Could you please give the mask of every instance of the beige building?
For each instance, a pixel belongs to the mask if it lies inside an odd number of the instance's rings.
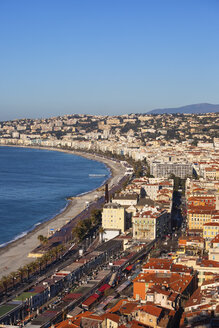
[[[213,215],[215,211],[214,211],[213,207],[207,206],[190,206],[187,213],[187,221],[189,229],[203,229],[203,225],[209,222],[211,222],[212,216]]]
[[[218,262],[214,260],[206,260],[202,258],[189,256],[190,257],[181,255],[177,260],[177,263],[185,265],[194,269],[194,271],[197,270],[198,276],[198,286],[202,285],[203,282],[213,278],[216,276],[214,275],[219,275],[219,262]]]
[[[117,328],[119,327],[120,317],[119,315],[112,313],[108,313],[100,326],[102,328]]]
[[[121,123],[119,118],[115,117],[110,117],[112,118],[108,118],[106,122],[108,126],[109,125],[119,125]]]
[[[219,211],[219,190],[216,194],[216,210]]]
[[[209,180],[219,180],[219,167],[206,167],[204,171],[204,179]]]
[[[143,208],[142,212],[139,212],[134,215],[132,219],[133,233],[133,237],[134,239],[138,239],[153,240],[164,235],[168,233],[169,229],[168,216],[166,210],[160,210],[156,208],[148,208]]]
[[[126,219],[125,210],[120,204],[114,203],[108,203],[104,205],[102,215],[102,226],[104,230],[120,230],[123,234],[126,229]]]
[[[133,313],[136,320],[147,326],[156,328],[161,327],[163,326],[161,325],[160,327],[159,322],[160,322],[163,310],[162,308],[159,308],[153,305],[151,305],[147,304],[140,307],[137,307],[135,311]]]
[[[205,246],[207,250],[208,250],[210,246],[211,240],[219,234],[219,223],[217,222],[208,222],[203,225],[203,236],[205,240]]]
[[[219,261],[219,234],[217,235],[216,235],[214,239],[211,240],[210,249],[209,247],[209,252],[208,257],[209,255],[209,260],[218,261]]]

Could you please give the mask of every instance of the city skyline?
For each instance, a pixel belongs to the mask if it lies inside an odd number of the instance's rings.
[[[219,71],[217,60],[219,52],[218,39],[219,24],[217,18],[218,3],[214,1],[178,1],[132,1],[67,1],[13,1],[0,2],[1,58],[1,75],[0,120],[7,120],[25,117],[30,118],[49,117],[77,113],[99,115],[111,115],[131,113],[144,113],[157,108],[174,107],[205,102],[217,104],[219,100],[217,91]]]

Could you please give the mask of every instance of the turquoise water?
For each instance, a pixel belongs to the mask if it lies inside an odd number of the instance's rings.
[[[66,197],[75,196],[95,189],[101,185],[110,175],[109,169],[102,163],[74,155],[62,152],[54,151],[23,148],[5,147],[0,147],[0,246],[23,235],[32,229],[38,224],[53,217],[66,207],[67,203]]]

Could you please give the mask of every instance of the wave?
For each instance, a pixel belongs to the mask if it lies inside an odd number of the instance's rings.
[[[7,245],[16,241],[21,238],[25,237],[26,235],[32,231],[38,226],[53,219],[58,215],[62,213],[68,206],[69,205],[69,201],[68,200],[65,206],[65,207],[60,210],[55,214],[51,217],[47,217],[45,220],[41,221],[38,222],[31,226],[31,228],[17,235],[12,239],[2,244],[0,244],[0,248],[7,246]]]
[[[29,231],[25,231],[18,235],[14,237],[15,238],[11,240],[2,244],[0,244],[0,248],[4,247],[13,242],[27,235],[31,230],[27,230]]]

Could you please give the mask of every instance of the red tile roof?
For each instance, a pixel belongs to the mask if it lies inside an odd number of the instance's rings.
[[[106,284],[102,285],[98,290],[98,291],[103,292],[106,290],[110,289],[112,287],[110,285]]]
[[[209,223],[205,223],[204,226],[219,226],[219,223],[217,222],[207,222]]]
[[[66,295],[65,294],[64,300],[68,300],[77,299],[81,297],[83,295],[80,293],[70,293]]]
[[[92,295],[85,300],[82,304],[84,306],[89,306],[93,304],[100,296],[101,295],[95,294]]]
[[[219,243],[219,234],[215,236],[215,238],[211,240],[211,243]]]
[[[117,315],[113,313],[108,313],[104,316],[107,320],[108,319],[117,323],[119,323],[120,319],[121,318]]]
[[[147,305],[149,304],[145,305],[140,307],[138,307],[138,310],[145,312],[158,318],[159,318],[162,312],[162,308],[159,307],[154,305]]]
[[[156,273],[140,273],[133,281],[133,283],[138,282],[147,283],[164,286],[170,287],[172,291],[179,293],[183,293],[183,292],[191,282],[194,276],[190,275],[182,275],[178,273],[170,273],[166,274]]]

